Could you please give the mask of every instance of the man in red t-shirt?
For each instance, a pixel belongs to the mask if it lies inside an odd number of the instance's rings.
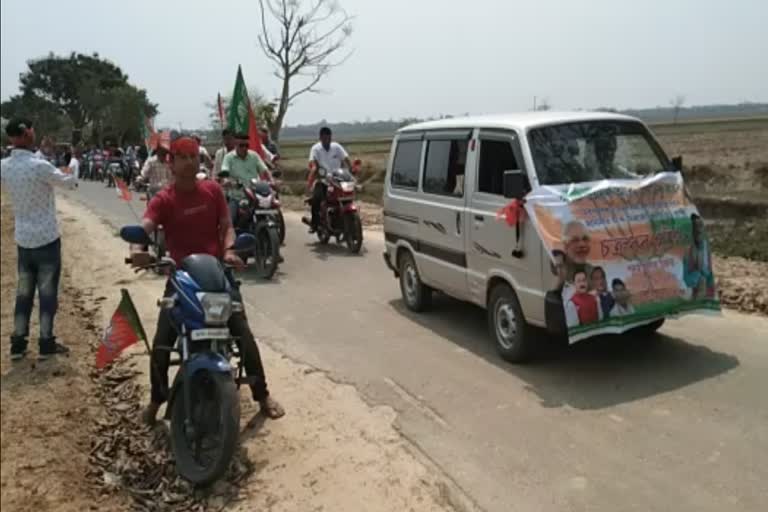
[[[173,184],[157,193],[149,203],[143,219],[143,227],[148,234],[154,233],[157,226],[162,225],[168,251],[178,265],[190,254],[210,254],[239,269],[245,265],[233,251],[224,249],[234,246],[235,236],[223,191],[217,183],[207,180],[200,181],[195,177],[199,170],[199,145],[194,139],[183,137],[171,143],[171,168],[175,179]],[[264,414],[272,418],[278,418],[284,415],[284,411],[278,402],[269,396],[261,357],[244,313],[232,313],[228,324],[232,335],[238,338],[245,368],[248,376],[257,378],[251,387],[254,400],[258,401]],[[150,367],[151,401],[144,413],[144,421],[153,424],[159,408],[168,398],[168,372],[170,353],[167,349],[173,346],[177,336],[165,311],[161,311],[153,344]],[[132,262],[136,265],[142,265],[146,253],[137,253],[132,256]],[[235,300],[241,301],[238,288],[228,271]],[[173,295],[175,291],[169,281],[166,287],[165,296]]]

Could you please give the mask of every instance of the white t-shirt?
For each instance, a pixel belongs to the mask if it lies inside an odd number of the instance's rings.
[[[79,180],[80,164],[77,158],[73,157],[72,157],[68,165],[69,168],[76,181]]]
[[[334,171],[342,167],[345,158],[348,158],[348,154],[344,148],[339,144],[332,141],[327,152],[319,141],[312,147],[310,152],[309,161],[317,161],[319,165],[329,171]]]

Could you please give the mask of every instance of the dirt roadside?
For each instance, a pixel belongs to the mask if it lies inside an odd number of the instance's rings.
[[[90,353],[97,340],[95,333],[87,328],[94,311],[87,311],[85,304],[93,299],[88,293],[74,287],[71,273],[65,269],[62,278],[60,310],[57,319],[57,331],[72,350],[71,357],[40,363],[36,362],[37,317],[33,313],[30,352],[25,360],[11,364],[8,353],[8,340],[13,330],[13,312],[16,282],[16,251],[11,203],[2,195],[2,250],[1,261],[2,289],[0,334],[2,341],[0,392],[2,437],[0,463],[2,509],[24,512],[102,510],[128,510],[130,502],[123,497],[109,493],[103,494],[86,480],[89,463],[91,427],[104,412],[97,397],[97,385],[89,376]],[[64,254],[64,268],[69,269],[74,261],[69,251]]]
[[[15,286],[15,259],[10,208],[4,199],[2,215],[3,230],[2,277],[3,294],[2,415],[2,503],[14,511],[79,510],[122,510],[351,511],[414,511],[473,510],[472,502],[436,470],[394,429],[395,412],[387,407],[370,407],[352,386],[331,381],[323,372],[293,362],[261,343],[272,391],[286,407],[288,415],[279,421],[264,420],[243,389],[242,396],[242,452],[225,480],[210,490],[193,490],[175,477],[163,426],[151,431],[136,422],[138,410],[148,397],[145,354],[142,347],[131,348],[111,372],[91,379],[93,354],[101,330],[117,303],[121,286],[129,290],[150,337],[156,320],[156,300],[161,294],[163,282],[154,276],[136,275],[121,263],[127,249],[110,228],[75,204],[59,199],[65,268],[56,333],[74,350],[71,357],[42,365],[28,360],[11,365],[7,355],[7,340],[12,328],[13,290]]]

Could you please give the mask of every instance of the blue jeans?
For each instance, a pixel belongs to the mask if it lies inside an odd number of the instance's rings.
[[[40,345],[49,344],[54,342],[53,325],[58,303],[58,291],[61,269],[61,243],[58,239],[53,242],[44,246],[32,249],[18,247],[18,283],[15,309],[13,342],[26,345],[26,340],[29,334],[29,326],[36,289],[39,296]]]

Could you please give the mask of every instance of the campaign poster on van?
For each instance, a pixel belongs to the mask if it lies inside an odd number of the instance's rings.
[[[640,181],[614,180],[537,188],[526,197],[525,209],[551,257],[553,273],[557,276],[557,292],[561,294],[570,343],[596,334],[620,333],[662,317],[697,311],[719,311],[720,307],[713,273],[710,246],[701,217],[686,196],[681,175],[677,173],[661,173]]]

